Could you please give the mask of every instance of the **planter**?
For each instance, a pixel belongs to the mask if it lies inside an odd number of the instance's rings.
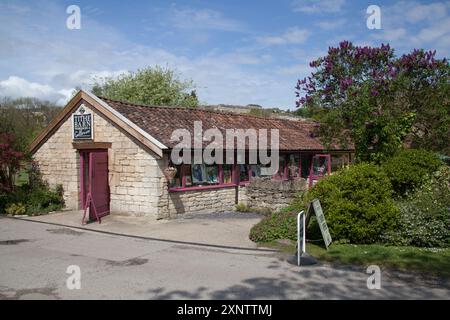
[[[163,170],[165,176],[168,181],[172,181],[175,177],[177,172],[177,169],[174,167],[169,167],[165,169],[164,168],[164,172]]]

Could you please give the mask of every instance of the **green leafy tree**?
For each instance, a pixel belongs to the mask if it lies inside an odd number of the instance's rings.
[[[20,98],[16,99],[4,98],[0,102],[0,134],[6,133],[14,135],[15,139],[10,143],[13,143],[13,148],[18,151],[26,152],[29,145],[39,132],[48,125],[51,120],[61,111],[61,107],[47,101],[43,101],[35,98]]]
[[[310,76],[298,82],[296,87],[300,114],[314,117],[323,123],[318,132],[326,144],[334,142],[347,145],[351,139],[354,143],[358,160],[379,162],[392,155],[400,149],[408,136],[414,145],[434,150],[445,150],[449,132],[449,100],[447,95],[449,88],[449,65],[446,59],[435,59],[435,52],[426,52],[418,49],[397,59],[391,46],[383,44],[379,47],[365,47],[355,46],[347,41],[343,41],[336,47],[329,48],[327,56],[317,59],[309,64],[316,70]]]
[[[149,105],[162,105],[173,106],[194,107],[198,106],[199,102],[192,80],[181,80],[177,74],[172,70],[157,66],[139,70],[135,72],[125,73],[116,78],[105,78],[97,80],[92,88],[92,92],[97,95],[115,100],[126,101],[131,103],[135,103]]]

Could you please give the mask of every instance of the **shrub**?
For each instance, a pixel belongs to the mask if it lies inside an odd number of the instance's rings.
[[[384,231],[395,229],[399,213],[392,199],[392,187],[389,179],[379,166],[371,164],[361,163],[352,166],[348,169],[342,170],[321,180],[303,197],[305,207],[312,199],[316,198],[320,200],[333,240],[354,243],[373,243],[379,241]],[[310,226],[313,230],[315,226]]]
[[[434,172],[442,165],[442,162],[435,153],[423,150],[413,149],[406,149],[399,152],[393,157],[389,159],[382,164],[382,167],[390,179],[396,196],[402,196],[418,187]]]
[[[7,214],[18,215],[22,215],[26,213],[26,208],[24,204],[19,202],[20,203],[14,203],[8,206],[5,210],[5,211]]]
[[[8,193],[5,191],[0,190],[0,214],[4,213],[4,211],[9,201]]]
[[[399,227],[393,232],[386,232],[384,238],[386,242],[396,245],[427,247],[450,247],[450,169],[444,165],[438,171],[433,174],[431,179],[427,181],[420,187],[403,199],[400,200],[396,203],[400,210],[400,218]]]
[[[7,213],[12,214],[18,214],[16,210],[23,211],[18,207],[25,206],[25,212],[19,214],[35,215],[45,213],[62,209],[64,205],[62,186],[58,185],[54,190],[49,189],[44,183],[41,187],[32,188],[28,185],[23,186],[16,188],[14,192],[7,194],[7,195],[4,201],[0,192],[0,205],[2,205],[4,209],[9,209]]]
[[[296,222],[297,216],[296,212],[290,211],[282,211],[284,210],[271,214],[267,216],[257,224],[253,226],[250,232],[250,239],[255,242],[268,242],[279,239],[287,239],[296,240],[297,236]]]
[[[250,212],[250,208],[243,203],[240,203],[235,206],[235,211],[240,212]]]
[[[51,190],[47,187],[43,186],[35,189],[32,189],[27,198],[26,203],[26,210],[28,215],[34,215],[40,213],[46,213],[58,210],[62,208],[64,204],[62,186],[58,185],[55,190]]]

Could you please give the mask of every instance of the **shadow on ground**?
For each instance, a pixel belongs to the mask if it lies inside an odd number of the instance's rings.
[[[382,286],[380,290],[368,290],[367,285],[367,279],[369,275],[365,273],[365,268],[361,267],[359,271],[345,268],[332,268],[322,265],[311,266],[299,268],[286,266],[286,262],[281,260],[277,263],[272,263],[268,268],[279,270],[280,274],[276,277],[254,277],[245,279],[239,283],[220,290],[216,290],[201,286],[194,290],[178,290],[168,291],[162,288],[148,290],[149,299],[216,299],[220,300],[239,299],[278,299],[282,300],[301,299],[450,299],[450,290],[438,287],[434,288],[423,287],[410,283],[400,282],[396,279],[392,280],[389,276],[382,278]]]

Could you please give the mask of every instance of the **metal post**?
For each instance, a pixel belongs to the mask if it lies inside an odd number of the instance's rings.
[[[303,242],[303,253],[307,252],[306,251],[306,215],[307,214],[303,213]]]
[[[304,247],[302,249],[302,245],[304,246],[305,244],[305,218],[304,211],[301,211],[297,216],[297,263],[299,267],[300,265],[300,260],[301,254],[305,251]],[[303,233],[301,236],[300,231],[300,222],[302,218],[303,226]]]

